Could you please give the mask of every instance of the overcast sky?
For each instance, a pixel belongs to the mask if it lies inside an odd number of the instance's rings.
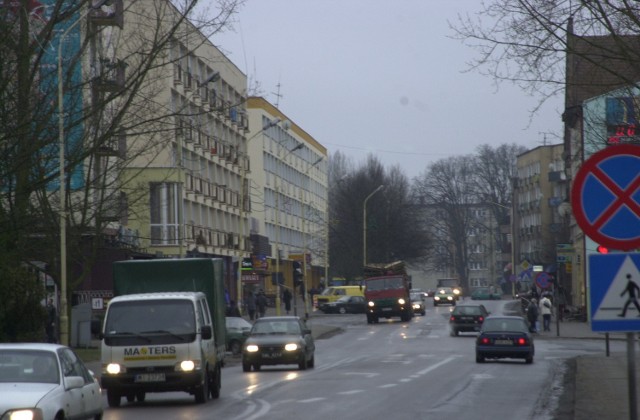
[[[515,142],[531,149],[544,144],[560,144],[562,97],[550,101],[530,121],[530,112],[538,103],[538,98],[532,98],[511,84],[501,84],[497,89],[492,79],[474,72],[467,72],[467,63],[478,53],[453,38],[447,21],[455,21],[457,14],[478,11],[480,0],[248,0],[235,18],[234,31],[216,36],[213,41],[259,88],[259,94],[276,106],[294,122],[327,148],[330,154],[339,151],[352,158],[357,165],[371,152],[386,166],[399,165],[410,179],[421,174],[429,163],[449,156],[474,153],[477,146],[483,144],[497,145]]]

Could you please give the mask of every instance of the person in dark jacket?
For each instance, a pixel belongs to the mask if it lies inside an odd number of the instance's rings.
[[[291,309],[292,294],[290,290],[288,288],[284,290],[283,294],[283,298],[285,306],[286,313],[287,315],[290,313]]]
[[[258,317],[261,318],[265,316],[267,301],[266,296],[263,290],[261,289],[256,297],[256,306],[258,313]]]
[[[230,300],[230,304],[226,312],[226,316],[231,317],[241,317],[241,314],[239,309],[235,301],[234,300]]]
[[[252,321],[255,319],[256,313],[256,298],[253,292],[249,290],[248,294],[246,302],[247,302],[247,311],[249,315],[250,320]]]

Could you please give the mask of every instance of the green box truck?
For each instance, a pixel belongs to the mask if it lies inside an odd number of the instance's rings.
[[[137,399],[143,402],[146,392],[185,391],[195,395],[196,402],[205,402],[210,395],[217,399],[220,391],[221,373],[226,349],[225,324],[225,303],[223,275],[223,263],[221,259],[195,258],[183,259],[134,260],[117,262],[113,264],[114,297],[107,307],[102,334],[102,387],[107,390],[109,406],[118,406],[122,396],[131,401]]]

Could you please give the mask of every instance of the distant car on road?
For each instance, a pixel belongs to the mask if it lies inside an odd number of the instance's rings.
[[[471,294],[471,300],[502,300],[502,294],[488,287],[478,287],[473,290]]]
[[[535,352],[534,339],[532,333],[530,333],[528,324],[524,318],[516,316],[490,316],[484,320],[479,334],[476,340],[476,363],[482,363],[487,359],[496,359],[509,358],[524,359],[527,364],[532,364]]]
[[[244,372],[249,372],[253,366],[254,371],[259,371],[263,365],[297,364],[300,370],[305,370],[309,367],[313,368],[315,364],[315,346],[311,331],[304,322],[298,316],[275,316],[271,317],[264,317],[256,320],[244,344],[242,354],[242,367]]]
[[[0,418],[5,419],[39,419],[44,420],[86,418],[100,419],[103,414],[103,405],[100,385],[73,350],[65,346],[40,343],[16,344],[0,344]]]
[[[324,313],[338,313],[342,314],[351,313],[366,313],[366,302],[363,296],[343,296],[337,300],[338,301],[322,304],[319,309]]]
[[[457,296],[452,288],[448,287],[442,287],[437,289],[434,295],[434,306],[437,306],[441,304],[449,304],[455,306],[456,304]]]
[[[242,349],[242,345],[248,336],[244,333],[250,331],[253,325],[251,323],[240,317],[225,317],[227,347],[227,349],[235,355],[239,355]]]
[[[419,314],[425,317],[426,313],[425,298],[422,292],[411,292],[410,295],[412,303],[414,314]]]
[[[460,304],[453,309],[449,318],[450,336],[456,336],[461,332],[475,332],[479,331],[484,321],[489,315],[489,313],[483,304]]]

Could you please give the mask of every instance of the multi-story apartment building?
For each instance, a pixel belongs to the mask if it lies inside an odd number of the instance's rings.
[[[638,51],[640,43],[640,36],[579,36],[574,34],[571,22],[568,28],[566,68],[564,124],[564,153],[567,195],[572,184],[573,178],[585,160],[595,151],[606,146],[607,125],[606,97],[633,97],[625,87],[631,86],[640,79],[640,72],[629,57],[629,51]],[[571,206],[565,205],[563,213],[567,215],[563,221],[569,230],[567,243],[573,246],[568,257],[571,271],[565,274],[572,285],[572,291],[569,303],[574,306],[587,307],[587,275],[586,258],[589,252],[594,252],[594,245],[584,234],[572,216]],[[589,135],[589,139],[585,138],[585,133]],[[589,108],[589,115],[584,111]]]
[[[249,289],[263,287],[271,296],[276,293],[271,280],[281,276],[285,287],[293,287],[292,273],[294,261],[299,262],[303,271],[307,288],[318,287],[327,265],[327,169],[327,149],[265,99],[260,97],[249,97],[247,103],[250,130],[253,134],[247,142],[247,152],[250,158],[251,166],[247,174],[246,194],[248,206],[246,210],[250,212],[250,232],[253,243],[252,252],[252,261],[266,261],[267,265],[243,275],[243,284]]]
[[[564,244],[568,237],[563,219],[564,215],[559,209],[567,200],[566,178],[564,175],[563,144],[540,146],[517,156],[517,177],[514,183],[514,245],[516,270],[521,280],[533,282],[535,274],[531,268],[536,266],[553,275],[558,275],[557,256],[558,244]]]

